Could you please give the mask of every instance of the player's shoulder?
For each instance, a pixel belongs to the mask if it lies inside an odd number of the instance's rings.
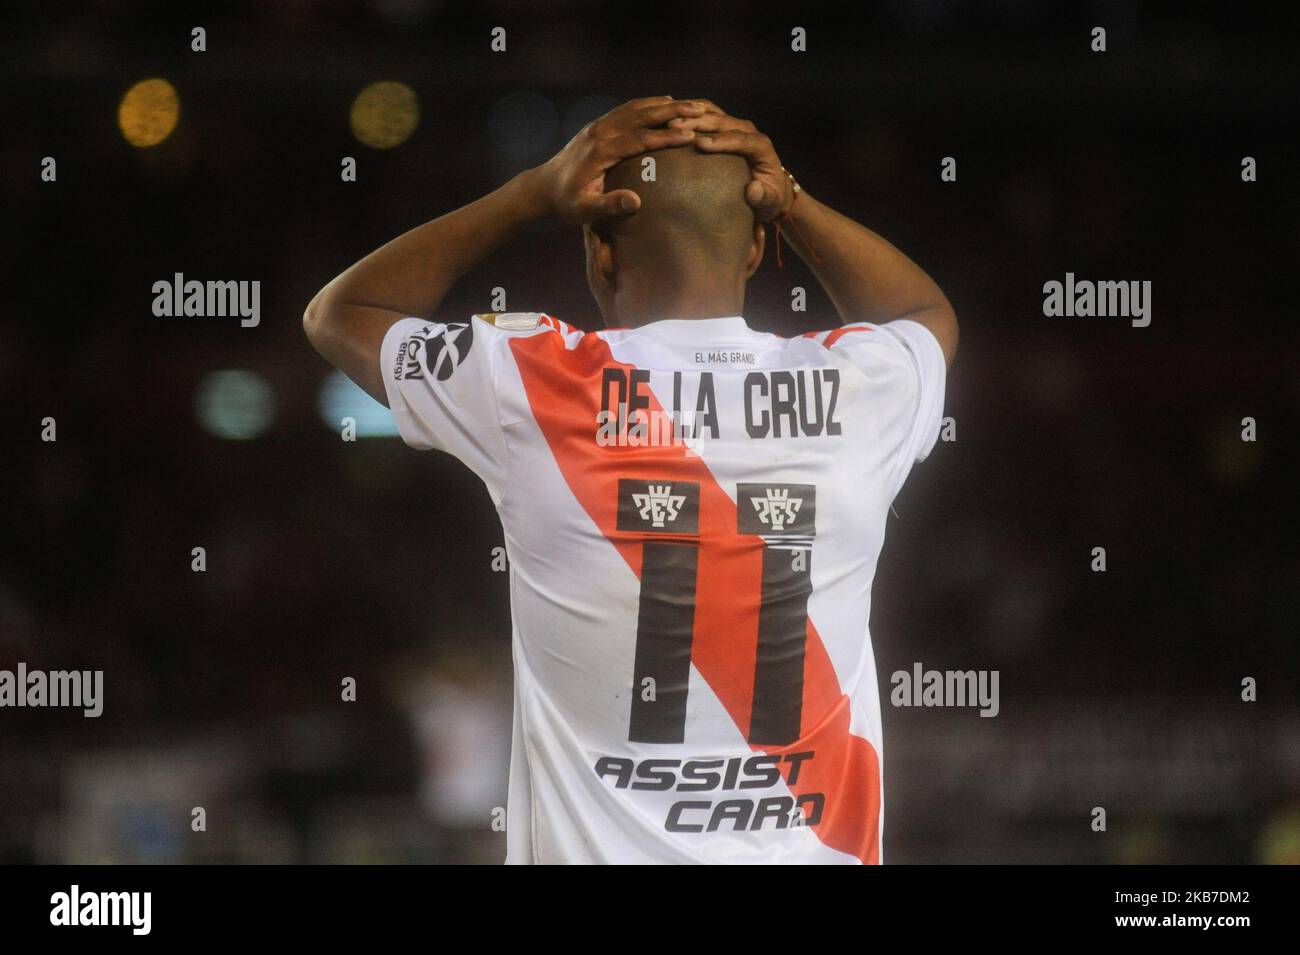
[[[491,339],[493,349],[517,350],[521,348],[531,352],[573,352],[595,337],[547,312],[501,312],[497,313],[476,313],[473,317],[474,323],[486,325],[484,337]]]
[[[834,328],[809,331],[793,340],[806,340],[833,352],[888,357],[905,357],[910,361],[923,359],[929,363],[936,355],[942,359],[942,349],[935,335],[924,325],[901,317],[884,323],[852,322]]]
[[[489,312],[487,313],[476,313],[471,317],[492,326],[495,330],[509,334],[527,334],[550,331],[565,336],[573,334],[583,335],[581,330],[545,312]]]
[[[785,344],[788,352],[818,363],[825,361],[860,365],[864,362],[875,364],[882,360],[888,364],[898,349],[898,344],[883,325],[867,322],[854,322],[830,328],[814,329],[788,339]]]
[[[828,349],[856,344],[880,338],[881,326],[866,322],[855,322],[830,328],[812,330],[795,337],[790,341],[798,343],[809,341]]]
[[[440,370],[439,381],[450,375],[450,369],[463,363],[487,365],[514,339],[547,336],[567,349],[572,349],[585,333],[545,312],[471,313],[467,318],[456,320],[423,319],[412,317],[396,321],[386,334],[384,347],[394,349],[394,377],[418,377],[419,363],[437,364]]]
[[[816,363],[828,362],[852,369],[874,380],[901,380],[914,386],[918,373],[917,351],[918,342],[913,329],[902,327],[915,324],[899,320],[883,323],[853,322],[832,328],[811,330],[789,340],[788,348],[792,356]],[[930,347],[937,348],[937,342],[931,342]]]

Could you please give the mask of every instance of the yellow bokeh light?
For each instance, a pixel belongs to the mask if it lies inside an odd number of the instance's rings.
[[[399,82],[382,81],[367,86],[357,96],[352,106],[350,119],[353,135],[362,143],[375,149],[388,149],[401,144],[414,132],[419,120],[419,106],[417,94],[409,87]]]
[[[179,97],[174,87],[166,79],[152,78],[140,82],[131,87],[123,98],[118,110],[118,122],[123,135],[127,142],[136,147],[150,147],[163,142],[174,130],[178,122],[180,110]]]

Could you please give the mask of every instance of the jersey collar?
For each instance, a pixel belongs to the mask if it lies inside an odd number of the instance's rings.
[[[733,316],[692,319],[667,319],[651,322],[625,331],[625,334],[649,334],[657,337],[688,341],[732,335],[746,335],[752,332],[743,316]]]

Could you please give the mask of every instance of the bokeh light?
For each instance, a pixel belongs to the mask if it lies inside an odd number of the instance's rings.
[[[217,437],[232,440],[247,440],[255,438],[264,433],[273,422],[275,411],[275,401],[273,389],[261,376],[247,370],[220,370],[208,374],[200,381],[196,394],[196,414],[200,423],[205,430]]]
[[[335,371],[326,378],[321,388],[319,399],[320,414],[327,426],[336,431],[341,429],[343,419],[349,417],[355,420],[355,433],[357,437],[393,437],[399,434],[395,421],[390,410],[375,400],[341,372]]]
[[[399,145],[408,139],[419,124],[419,102],[417,94],[408,85],[392,81],[381,81],[368,86],[359,93],[353,103],[350,118],[353,135],[363,144],[378,149],[388,149]]]
[[[127,142],[136,147],[144,148],[157,145],[167,139],[174,130],[179,120],[180,106],[179,96],[170,82],[161,78],[152,78],[138,82],[127,91],[118,108],[118,122],[122,133]]]

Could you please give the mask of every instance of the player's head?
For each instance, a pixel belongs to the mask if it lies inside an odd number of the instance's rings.
[[[620,325],[641,314],[690,314],[729,309],[738,314],[745,283],[761,261],[765,236],[743,195],[751,177],[746,159],[734,154],[704,154],[689,145],[645,153],[620,162],[605,174],[605,190],[630,189],[640,195],[641,207],[630,215],[601,221],[585,229],[588,280],[607,325]]]

